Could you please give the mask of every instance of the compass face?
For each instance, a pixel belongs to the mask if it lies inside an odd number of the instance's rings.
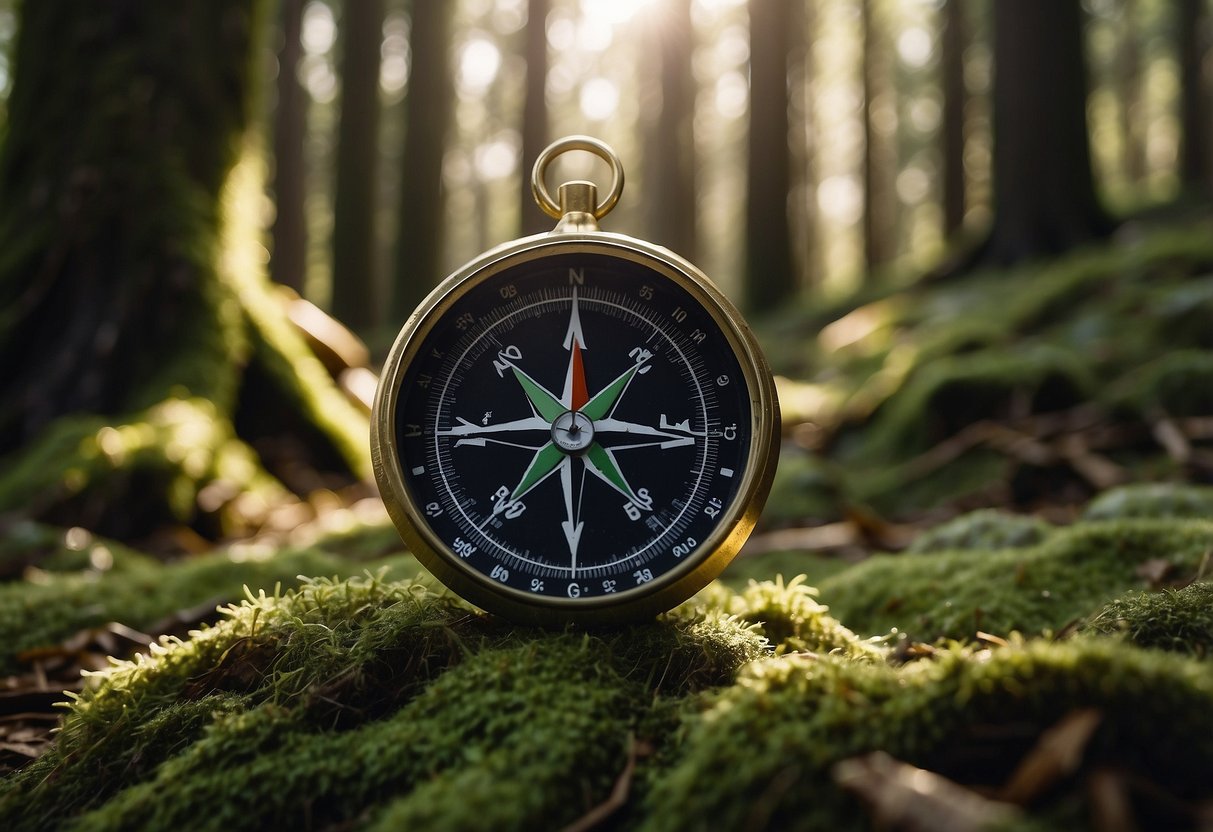
[[[423,547],[438,557],[438,576],[474,588],[469,598],[492,610],[495,595],[510,599],[509,605],[569,610],[609,607],[679,581],[718,551],[743,518],[766,466],[770,419],[758,419],[752,402],[762,400],[739,335],[703,293],[658,260],[604,246],[565,246],[505,259],[464,279],[449,305],[433,308],[408,339],[404,364],[388,393],[395,408],[387,424],[402,498]],[[686,596],[715,575],[708,575],[683,588]],[[755,450],[756,427],[763,447]]]

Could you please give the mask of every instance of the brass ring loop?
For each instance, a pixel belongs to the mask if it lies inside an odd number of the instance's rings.
[[[547,168],[556,157],[568,151],[579,150],[590,152],[605,161],[611,169],[612,181],[609,190],[595,208],[592,215],[598,220],[612,210],[620,198],[624,183],[624,173],[622,163],[610,146],[599,140],[589,136],[573,135],[558,140],[547,147],[538,157],[533,168],[531,180],[533,196],[543,211],[554,219],[561,219],[563,215],[560,206],[552,197],[544,181]]]

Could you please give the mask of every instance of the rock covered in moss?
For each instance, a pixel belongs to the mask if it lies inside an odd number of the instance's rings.
[[[908,548],[908,552],[925,553],[953,550],[992,550],[1026,548],[1042,542],[1055,528],[1041,518],[1019,515],[996,509],[981,509],[955,518],[919,535]]]
[[[1084,520],[1100,520],[1130,518],[1198,518],[1213,520],[1213,486],[1206,486],[1177,483],[1148,483],[1124,486],[1104,492],[1089,503],[1083,514]]]

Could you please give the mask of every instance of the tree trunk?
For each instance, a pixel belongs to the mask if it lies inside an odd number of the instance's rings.
[[[276,282],[290,287],[300,294],[304,294],[307,269],[306,178],[304,152],[308,96],[298,79],[298,69],[302,54],[301,34],[304,2],[300,0],[281,0],[281,27],[282,41],[278,50],[277,102],[273,120],[274,179],[273,186],[276,210],[271,232],[272,243],[271,276]]]
[[[672,0],[659,6],[663,13],[653,28],[660,83],[660,102],[648,116],[645,188],[645,202],[648,213],[646,226],[656,241],[692,261],[697,258],[696,209],[696,162],[694,127],[696,84],[692,66],[694,42],[690,0]]]
[[[356,415],[294,332],[271,294],[259,261],[258,202],[262,188],[254,164],[241,164],[257,83],[253,70],[265,5],[255,0],[186,0],[152,4],[129,0],[83,5],[65,0],[24,3],[16,54],[7,135],[0,153],[0,351],[7,367],[0,384],[0,512],[16,511],[129,538],[169,521],[203,523],[204,532],[221,534],[239,495],[280,493],[237,432],[236,423],[271,424],[276,435],[297,427],[297,435],[338,468],[366,470],[365,421]],[[240,435],[255,444],[266,436],[252,429]]]
[[[788,209],[791,166],[789,140],[788,58],[790,45],[789,3],[766,0],[749,0],[751,72],[747,166],[748,178],[746,216],[746,303],[753,311],[766,311],[793,296],[797,289]]]
[[[862,67],[864,150],[862,174],[864,199],[863,224],[863,246],[866,266],[870,269],[886,264],[893,259],[894,243],[894,227],[892,207],[893,189],[890,185],[892,165],[888,157],[888,142],[881,135],[877,121],[883,117],[877,106],[878,99],[887,92],[889,75],[886,55],[887,47],[883,42],[879,21],[873,10],[874,0],[861,0],[860,7],[863,42]]]
[[[1120,115],[1122,149],[1121,158],[1123,174],[1130,186],[1140,184],[1146,176],[1145,126],[1143,122],[1140,36],[1137,17],[1138,5],[1137,0],[1121,0],[1121,40],[1115,61],[1115,76]]]
[[[519,229],[521,235],[529,235],[551,230],[553,223],[536,205],[531,188],[531,173],[538,156],[551,141],[546,96],[546,85],[548,70],[548,49],[546,22],[550,9],[550,0],[529,0],[527,23],[524,29],[526,72],[523,117],[521,128],[521,149],[522,167],[520,172],[519,205]]]
[[[980,254],[981,261],[1004,265],[1031,258],[1054,255],[1110,233],[1111,226],[1096,195],[1090,158],[1086,112],[1087,87],[1083,48],[1081,13],[1078,0],[994,0],[993,179],[993,226]]]
[[[1213,127],[1210,123],[1210,83],[1205,67],[1207,60],[1209,37],[1209,17],[1204,0],[1180,0],[1177,4],[1177,23],[1181,97],[1180,108],[1181,133],[1180,154],[1180,180],[1185,189],[1206,196],[1213,192]]]
[[[449,54],[450,3],[433,0],[413,0],[410,38],[412,64],[405,108],[406,134],[402,158],[401,204],[398,219],[397,247],[390,307],[393,324],[403,322],[415,307],[442,278],[441,261],[444,204],[442,185],[442,169],[446,137],[451,116],[453,95]]]
[[[384,15],[384,0],[355,0],[345,4],[341,28],[343,41],[341,70],[342,84],[336,165],[336,180],[334,201],[332,313],[355,331],[365,331],[379,322],[374,273],[376,181],[378,152],[380,48]]]
[[[943,199],[943,212],[945,238],[952,238],[962,229],[967,208],[966,200],[965,149],[965,120],[968,95],[965,77],[964,53],[969,39],[961,0],[946,0],[942,9],[941,62],[943,105],[942,143]]]
[[[790,77],[796,80],[791,89],[794,101],[791,137],[794,181],[798,183],[798,196],[794,202],[796,207],[792,212],[792,227],[798,229],[795,238],[797,255],[794,267],[806,286],[820,286],[826,273],[825,260],[820,243],[820,224],[817,194],[820,181],[817,156],[819,127],[814,106],[815,97],[814,82],[815,69],[810,45],[816,40],[817,24],[816,7],[806,3],[794,3],[791,8],[791,32],[794,39],[789,51]]]

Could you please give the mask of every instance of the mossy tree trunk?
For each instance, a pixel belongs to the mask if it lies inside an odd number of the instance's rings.
[[[23,4],[7,135],[0,156],[0,350],[7,369],[0,381],[0,507],[126,535],[138,534],[168,518],[193,522],[198,516],[197,494],[209,483],[220,483],[210,496],[215,508],[252,487],[276,488],[234,425],[278,429],[269,403],[284,411],[325,461],[345,470],[365,467],[364,428],[292,331],[270,293],[260,264],[257,216],[260,182],[248,136],[256,89],[254,65],[265,9],[261,0],[187,0],[152,4],[131,0],[82,5],[64,0],[40,0]]]

